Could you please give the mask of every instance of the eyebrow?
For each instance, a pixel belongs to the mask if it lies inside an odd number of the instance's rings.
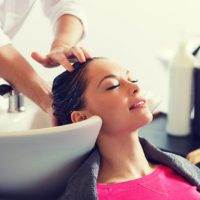
[[[105,79],[110,78],[117,78],[117,76],[113,74],[110,74],[106,76],[102,79],[101,80],[98,84],[98,88],[99,86]],[[126,72],[126,77],[130,72],[128,69]]]

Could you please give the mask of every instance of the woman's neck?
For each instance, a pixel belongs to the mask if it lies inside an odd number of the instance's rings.
[[[98,141],[98,145],[101,156],[101,163],[98,178],[98,182],[103,183],[120,182],[129,180],[139,178],[146,175],[150,173],[154,170],[155,166],[149,163],[146,158],[138,137],[138,131],[129,134],[124,135],[110,136],[111,134],[102,133]]]

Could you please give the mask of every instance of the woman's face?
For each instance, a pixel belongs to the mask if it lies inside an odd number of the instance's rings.
[[[109,133],[114,132],[118,133],[127,132],[133,131],[146,124],[152,120],[152,115],[150,111],[147,106],[146,100],[141,96],[140,89],[136,82],[134,82],[136,78],[133,73],[124,68],[117,64],[107,59],[96,59],[89,64],[87,70],[87,74],[88,86],[85,93],[85,97],[87,105],[87,111],[92,115],[97,115],[102,118],[103,122],[102,130]]]

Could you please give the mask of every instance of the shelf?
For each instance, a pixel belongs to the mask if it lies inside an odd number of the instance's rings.
[[[166,151],[181,155],[185,157],[188,153],[200,147],[200,138],[195,137],[192,133],[188,136],[178,137],[169,135],[166,131],[166,126],[167,118],[166,114],[162,114],[157,115],[152,122],[141,129],[140,128],[139,136],[144,138],[160,149]]]

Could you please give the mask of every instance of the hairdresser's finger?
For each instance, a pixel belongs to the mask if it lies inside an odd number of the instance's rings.
[[[92,58],[91,54],[86,50],[84,48],[80,47],[85,56],[86,59]]]
[[[31,57],[36,61],[43,65],[46,65],[47,64],[47,60],[46,56],[44,56],[40,54],[37,52],[32,52]]]
[[[65,70],[71,71],[69,72],[73,71],[73,68],[71,64],[67,59],[64,53],[57,53],[50,55],[50,57],[53,61],[58,63],[64,67],[65,68],[67,69]]]
[[[77,58],[80,63],[81,61],[81,63],[86,61],[85,55],[84,54],[81,48],[77,47],[72,47],[70,50],[69,52],[68,50],[67,57],[71,56],[70,57],[73,55]]]
[[[55,62],[49,58],[47,57],[49,56],[44,56],[40,54],[37,52],[32,52],[31,57],[36,61],[46,67],[55,67],[59,65],[57,62]]]

